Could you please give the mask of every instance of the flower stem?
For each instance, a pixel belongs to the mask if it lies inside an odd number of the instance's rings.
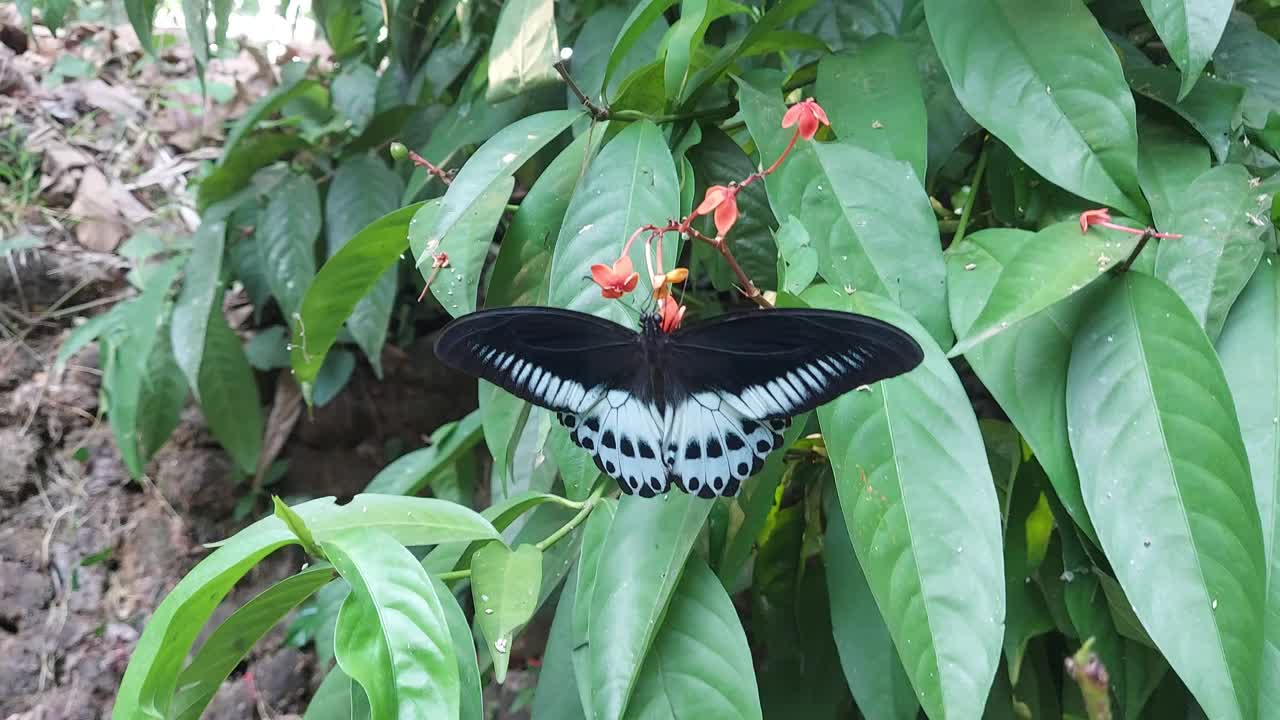
[[[445,582],[469,578],[472,572],[470,568],[443,573],[435,576],[440,580]]]
[[[450,185],[452,181],[452,177],[450,173],[435,165],[414,151],[410,150],[408,154],[409,159],[416,165],[425,169],[431,175],[440,179],[443,184]]]
[[[964,238],[973,207],[980,190],[980,185],[986,168],[988,146],[984,140],[976,165],[973,178],[970,184],[970,191],[963,207],[955,233],[952,240],[953,245],[957,244]]]

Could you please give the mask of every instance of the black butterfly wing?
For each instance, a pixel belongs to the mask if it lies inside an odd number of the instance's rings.
[[[742,481],[759,471],[769,453],[781,444],[781,435],[791,416],[812,410],[853,389],[902,374],[916,367],[924,359],[922,349],[908,333],[883,321],[856,314],[824,310],[780,309],[732,313],[672,333],[663,360],[663,386],[667,402],[663,430],[665,459],[672,480],[686,491],[706,497],[736,494]]]
[[[624,327],[592,315],[546,307],[522,307],[485,310],[460,317],[444,329],[434,345],[437,356],[447,365],[490,382],[535,405],[555,411],[574,442],[589,452],[600,470],[614,478],[625,492],[650,496],[669,490],[667,474],[659,456],[661,445],[661,416],[656,406],[650,366],[646,364],[639,334]]]

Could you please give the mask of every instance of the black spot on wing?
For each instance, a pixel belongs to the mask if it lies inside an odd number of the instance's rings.
[[[627,457],[635,457],[635,448],[629,436],[623,436],[621,440],[621,453]]]
[[[723,451],[718,439],[714,437],[707,439],[706,450],[707,457],[712,458],[718,458],[723,455]]]

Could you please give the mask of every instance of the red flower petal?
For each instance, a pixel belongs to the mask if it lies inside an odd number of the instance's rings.
[[[733,193],[728,196],[727,200],[719,205],[715,210],[714,219],[718,235],[723,238],[735,223],[739,216],[739,211],[736,200],[736,193]]]
[[[1082,233],[1086,233],[1091,225],[1112,221],[1107,208],[1099,208],[1099,209],[1089,210],[1082,212],[1079,217]]]
[[[783,118],[782,123],[782,128],[788,128],[794,126],[800,119],[804,111],[803,103],[798,103],[788,109]]]
[[[702,203],[698,205],[693,214],[696,215],[703,215],[720,206],[729,194],[729,189],[723,186],[712,186],[707,188]]]

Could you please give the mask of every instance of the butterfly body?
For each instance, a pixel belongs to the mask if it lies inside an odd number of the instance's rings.
[[[667,334],[656,316],[642,317],[640,333],[591,315],[553,308],[529,307],[486,310],[456,319],[437,338],[436,353],[446,364],[495,384],[525,400],[555,412],[575,443],[589,453],[601,471],[616,479],[624,492],[648,497],[667,492],[672,484],[699,496],[734,495],[746,479],[760,470],[768,454],[779,447],[790,417],[817,407],[852,389],[909,371],[923,359],[920,347],[906,332],[881,321],[851,313],[794,309],[732,313]]]

